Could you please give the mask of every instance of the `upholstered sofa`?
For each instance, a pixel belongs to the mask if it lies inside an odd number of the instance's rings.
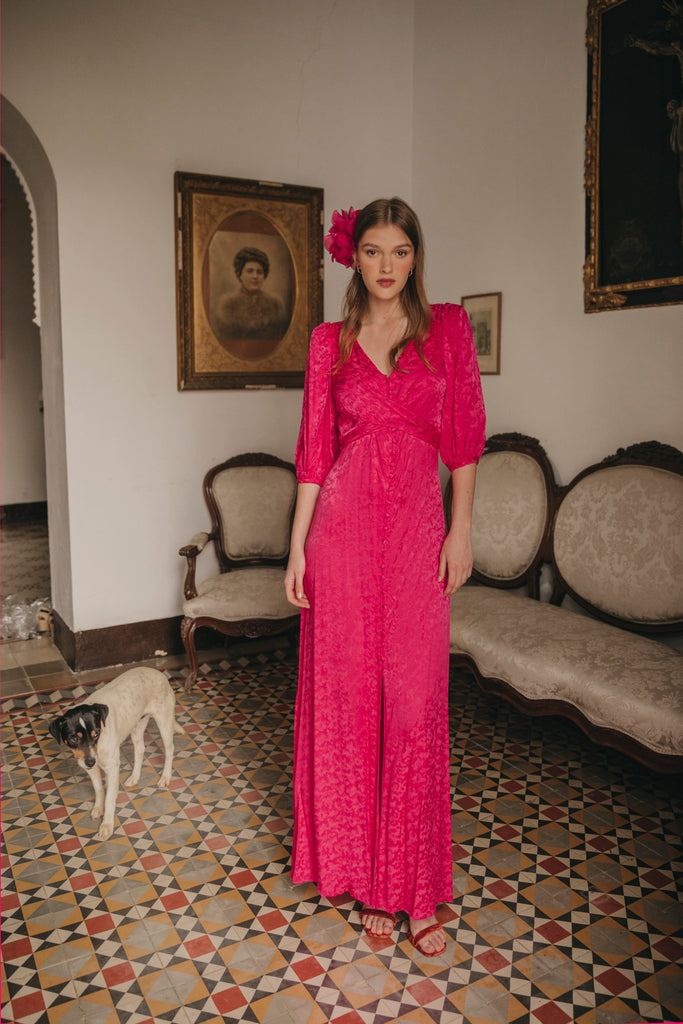
[[[657,771],[683,772],[683,655],[657,637],[683,630],[683,455],[677,449],[654,442],[635,445],[583,470],[564,488],[556,484],[549,459],[537,440],[514,433],[491,437],[479,465],[473,519],[474,579],[452,599],[450,648],[453,665],[468,665],[483,689],[506,698],[527,714],[565,714],[593,740],[619,749]],[[552,589],[549,600],[541,600],[540,574],[547,563]],[[450,485],[444,494],[447,518],[451,504]],[[570,607],[559,607],[567,596]]]

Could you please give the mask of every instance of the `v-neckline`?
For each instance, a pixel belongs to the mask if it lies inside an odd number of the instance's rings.
[[[384,373],[364,349],[356,337],[354,343],[367,361],[376,371],[379,374],[387,381],[393,376],[395,369],[392,369],[389,374]],[[397,363],[400,361],[407,350],[410,343],[407,344],[400,355]]]

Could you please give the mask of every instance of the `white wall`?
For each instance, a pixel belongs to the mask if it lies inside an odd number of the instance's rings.
[[[10,162],[2,158],[2,251],[4,255],[2,281],[2,363],[0,376],[2,389],[0,404],[2,410],[1,449],[2,480],[1,495],[3,505],[46,501],[47,496],[43,420],[40,409],[42,390],[40,331],[34,322],[33,267],[31,236],[31,218],[26,195]]]
[[[172,179],[175,169],[324,186],[327,217],[335,206],[358,206],[385,192],[410,196],[413,56],[412,1],[256,0],[248,4],[224,0],[82,0],[5,0],[3,7],[3,92],[34,129],[52,163],[58,191],[63,346],[74,615],[64,614],[70,627],[80,630],[179,614],[183,572],[177,549],[209,521],[200,491],[203,473],[213,463],[243,450],[266,450],[287,458],[293,455],[301,403],[300,390],[258,394],[235,391],[177,393]],[[343,269],[328,266],[325,293],[327,315],[336,316],[346,279]],[[404,140],[395,158],[395,138]]]
[[[416,75],[413,197],[427,235],[430,296],[439,301],[482,292],[502,291],[502,375],[484,377],[489,433],[514,429],[540,438],[564,483],[581,468],[631,442],[655,439],[682,447],[681,382],[683,375],[683,306],[584,314],[583,310],[584,208],[583,174],[586,97],[585,0],[514,0],[430,0],[416,4]]]
[[[562,480],[622,443],[654,437],[677,444],[682,307],[583,314],[583,138],[585,107],[584,0],[345,0],[239,0],[4,0],[3,91],[36,132],[51,162],[57,182],[73,603],[66,622],[79,630],[179,614],[182,572],[176,549],[208,522],[199,487],[206,467],[238,451],[262,449],[291,458],[298,426],[301,392],[177,392],[172,181],[175,169],[323,186],[327,211],[395,193],[415,202],[427,231],[429,296],[436,302],[479,291],[503,291],[503,375],[484,379],[490,432],[512,428],[536,435],[546,445]],[[347,272],[326,263],[325,315],[336,319]]]

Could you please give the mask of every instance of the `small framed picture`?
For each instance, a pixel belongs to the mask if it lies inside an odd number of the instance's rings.
[[[179,172],[175,173],[178,349],[178,390],[303,387],[310,332],[323,318],[322,188]]]
[[[494,292],[463,296],[461,303],[468,315],[472,326],[480,373],[495,375],[500,374],[501,320],[502,292]]]

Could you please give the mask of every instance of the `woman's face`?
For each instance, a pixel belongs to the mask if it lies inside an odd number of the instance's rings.
[[[364,283],[370,295],[383,301],[397,298],[403,290],[415,261],[414,247],[403,230],[393,224],[380,224],[368,229],[359,240],[355,255],[355,266],[361,270]]]
[[[265,278],[263,267],[258,261],[247,261],[244,265],[240,277],[240,281],[242,285],[246,290],[251,292],[259,290],[263,285]]]

